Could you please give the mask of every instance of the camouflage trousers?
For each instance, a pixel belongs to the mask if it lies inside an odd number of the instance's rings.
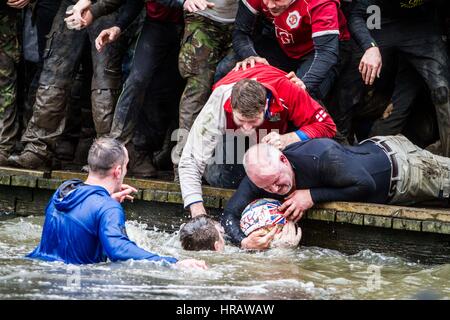
[[[18,122],[16,121],[17,109],[17,67],[20,55],[19,44],[17,34],[17,15],[4,12],[0,12],[0,152],[4,154],[9,154],[14,145],[14,140],[18,133]]]
[[[185,89],[180,100],[179,117],[179,128],[178,141],[173,159],[175,165],[181,154],[188,133],[195,119],[200,112],[209,97],[213,83],[215,71],[218,64],[231,49],[232,24],[225,24],[214,21],[197,14],[187,13],[185,17],[185,28],[178,61],[180,74],[187,81]]]
[[[36,101],[33,107],[33,115],[22,138],[25,144],[25,151],[29,151],[44,158],[48,158],[54,153],[56,144],[66,126],[68,107],[67,101],[70,94],[73,77],[78,68],[83,50],[89,50],[86,41],[91,43],[91,53],[93,65],[93,75],[91,89],[92,113],[97,136],[108,135],[110,130],[116,102],[120,92],[122,81],[122,74],[121,70],[122,60],[126,46],[122,43],[127,39],[120,39],[115,43],[106,47],[102,53],[98,53],[95,48],[94,42],[100,31],[109,27],[115,23],[116,14],[109,15],[95,20],[93,24],[86,29],[80,31],[67,29],[64,21],[66,8],[77,1],[73,0],[63,0],[53,22],[52,28],[47,37],[47,42],[44,54],[44,63],[36,96]]]
[[[379,136],[367,139],[377,139],[376,144],[383,143],[388,145],[394,158],[397,163],[398,172],[397,177],[392,177],[392,181],[396,181],[396,185],[389,203],[393,204],[408,205],[424,201],[438,199],[448,199],[450,195],[450,158],[439,156],[420,148],[415,145],[402,135],[394,136]]]

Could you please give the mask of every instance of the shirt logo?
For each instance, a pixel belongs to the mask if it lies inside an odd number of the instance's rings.
[[[289,13],[287,18],[286,21],[287,24],[291,29],[296,28],[299,26],[300,21],[301,17],[298,11],[296,10]]]
[[[282,44],[285,45],[291,44],[294,43],[293,35],[287,31],[277,26],[275,26],[275,30],[277,38],[279,38]]]
[[[279,113],[274,113],[276,114],[270,114],[268,121],[269,119],[269,122],[276,122],[281,120],[281,117]]]
[[[315,116],[315,118],[316,118],[318,122],[322,122],[327,116],[326,112],[324,110],[320,110]]]

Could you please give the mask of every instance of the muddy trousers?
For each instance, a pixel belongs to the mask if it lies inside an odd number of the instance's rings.
[[[394,136],[379,136],[375,137],[389,146],[391,150],[398,167],[398,176],[393,178],[396,183],[395,191],[389,203],[396,204],[407,205],[423,201],[438,199],[448,199],[450,194],[450,158],[439,156],[422,149],[415,145],[402,135]]]
[[[14,14],[9,15],[2,12],[0,14],[0,152],[5,156],[9,155],[13,148],[16,140],[19,128],[19,124],[17,120],[17,82],[19,57],[20,53],[17,38],[16,24],[17,20]]]
[[[140,35],[138,39],[129,76],[126,81],[116,107],[111,130],[111,137],[117,138],[126,144],[131,141],[138,119],[142,115],[141,110],[145,102],[146,98],[153,99],[148,94],[151,84],[153,88],[160,82],[165,82],[170,92],[164,93],[169,96],[176,91],[175,85],[180,84],[181,80],[179,75],[172,72],[172,65],[176,65],[179,52],[179,45],[181,37],[182,26],[171,22],[154,21],[146,18]],[[164,81],[169,75],[174,77],[168,81]]]
[[[17,66],[14,60],[9,56],[0,48],[0,106],[1,110],[0,119],[0,152],[5,155],[9,155],[13,148],[19,129],[19,124],[17,120]]]
[[[209,97],[213,83],[216,67],[219,62],[227,53],[231,46],[232,25],[217,22],[196,14],[191,14],[187,13],[185,19],[185,30],[178,61],[180,74],[187,81],[186,86],[181,98],[179,112],[179,128],[177,138],[178,141],[171,158],[176,166],[181,156],[183,147],[190,129],[195,120]]]
[[[77,1],[71,0],[63,0],[54,20],[48,39],[44,55],[44,64],[40,78],[32,117],[21,140],[26,143],[24,151],[29,151],[47,160],[54,153],[56,142],[63,132],[66,125],[67,101],[69,95],[74,74],[78,68],[83,49],[86,50],[85,42],[88,38],[92,45],[100,31],[112,25],[115,20],[115,14],[97,19],[89,28],[80,31],[67,29],[64,20],[66,8]],[[121,66],[124,49],[120,50],[121,41],[109,46],[100,55],[96,50],[94,45],[90,46],[93,64],[93,76],[91,89],[92,111],[97,136],[109,134],[116,102],[120,91],[121,81]]]

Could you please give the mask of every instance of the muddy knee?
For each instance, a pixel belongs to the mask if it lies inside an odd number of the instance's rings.
[[[449,97],[449,92],[448,87],[444,86],[443,86],[435,89],[431,90],[431,96],[432,100],[435,104],[440,105],[448,103]]]

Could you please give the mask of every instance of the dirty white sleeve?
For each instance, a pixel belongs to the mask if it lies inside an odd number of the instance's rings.
[[[226,85],[218,87],[214,90],[204,107],[196,119],[190,131],[182,153],[178,169],[179,170],[180,184],[185,208],[193,203],[203,201],[201,184],[202,182],[202,176],[208,163],[213,160],[214,151],[220,140],[225,133],[226,121],[225,111],[223,105],[229,97],[231,93],[232,85]]]

